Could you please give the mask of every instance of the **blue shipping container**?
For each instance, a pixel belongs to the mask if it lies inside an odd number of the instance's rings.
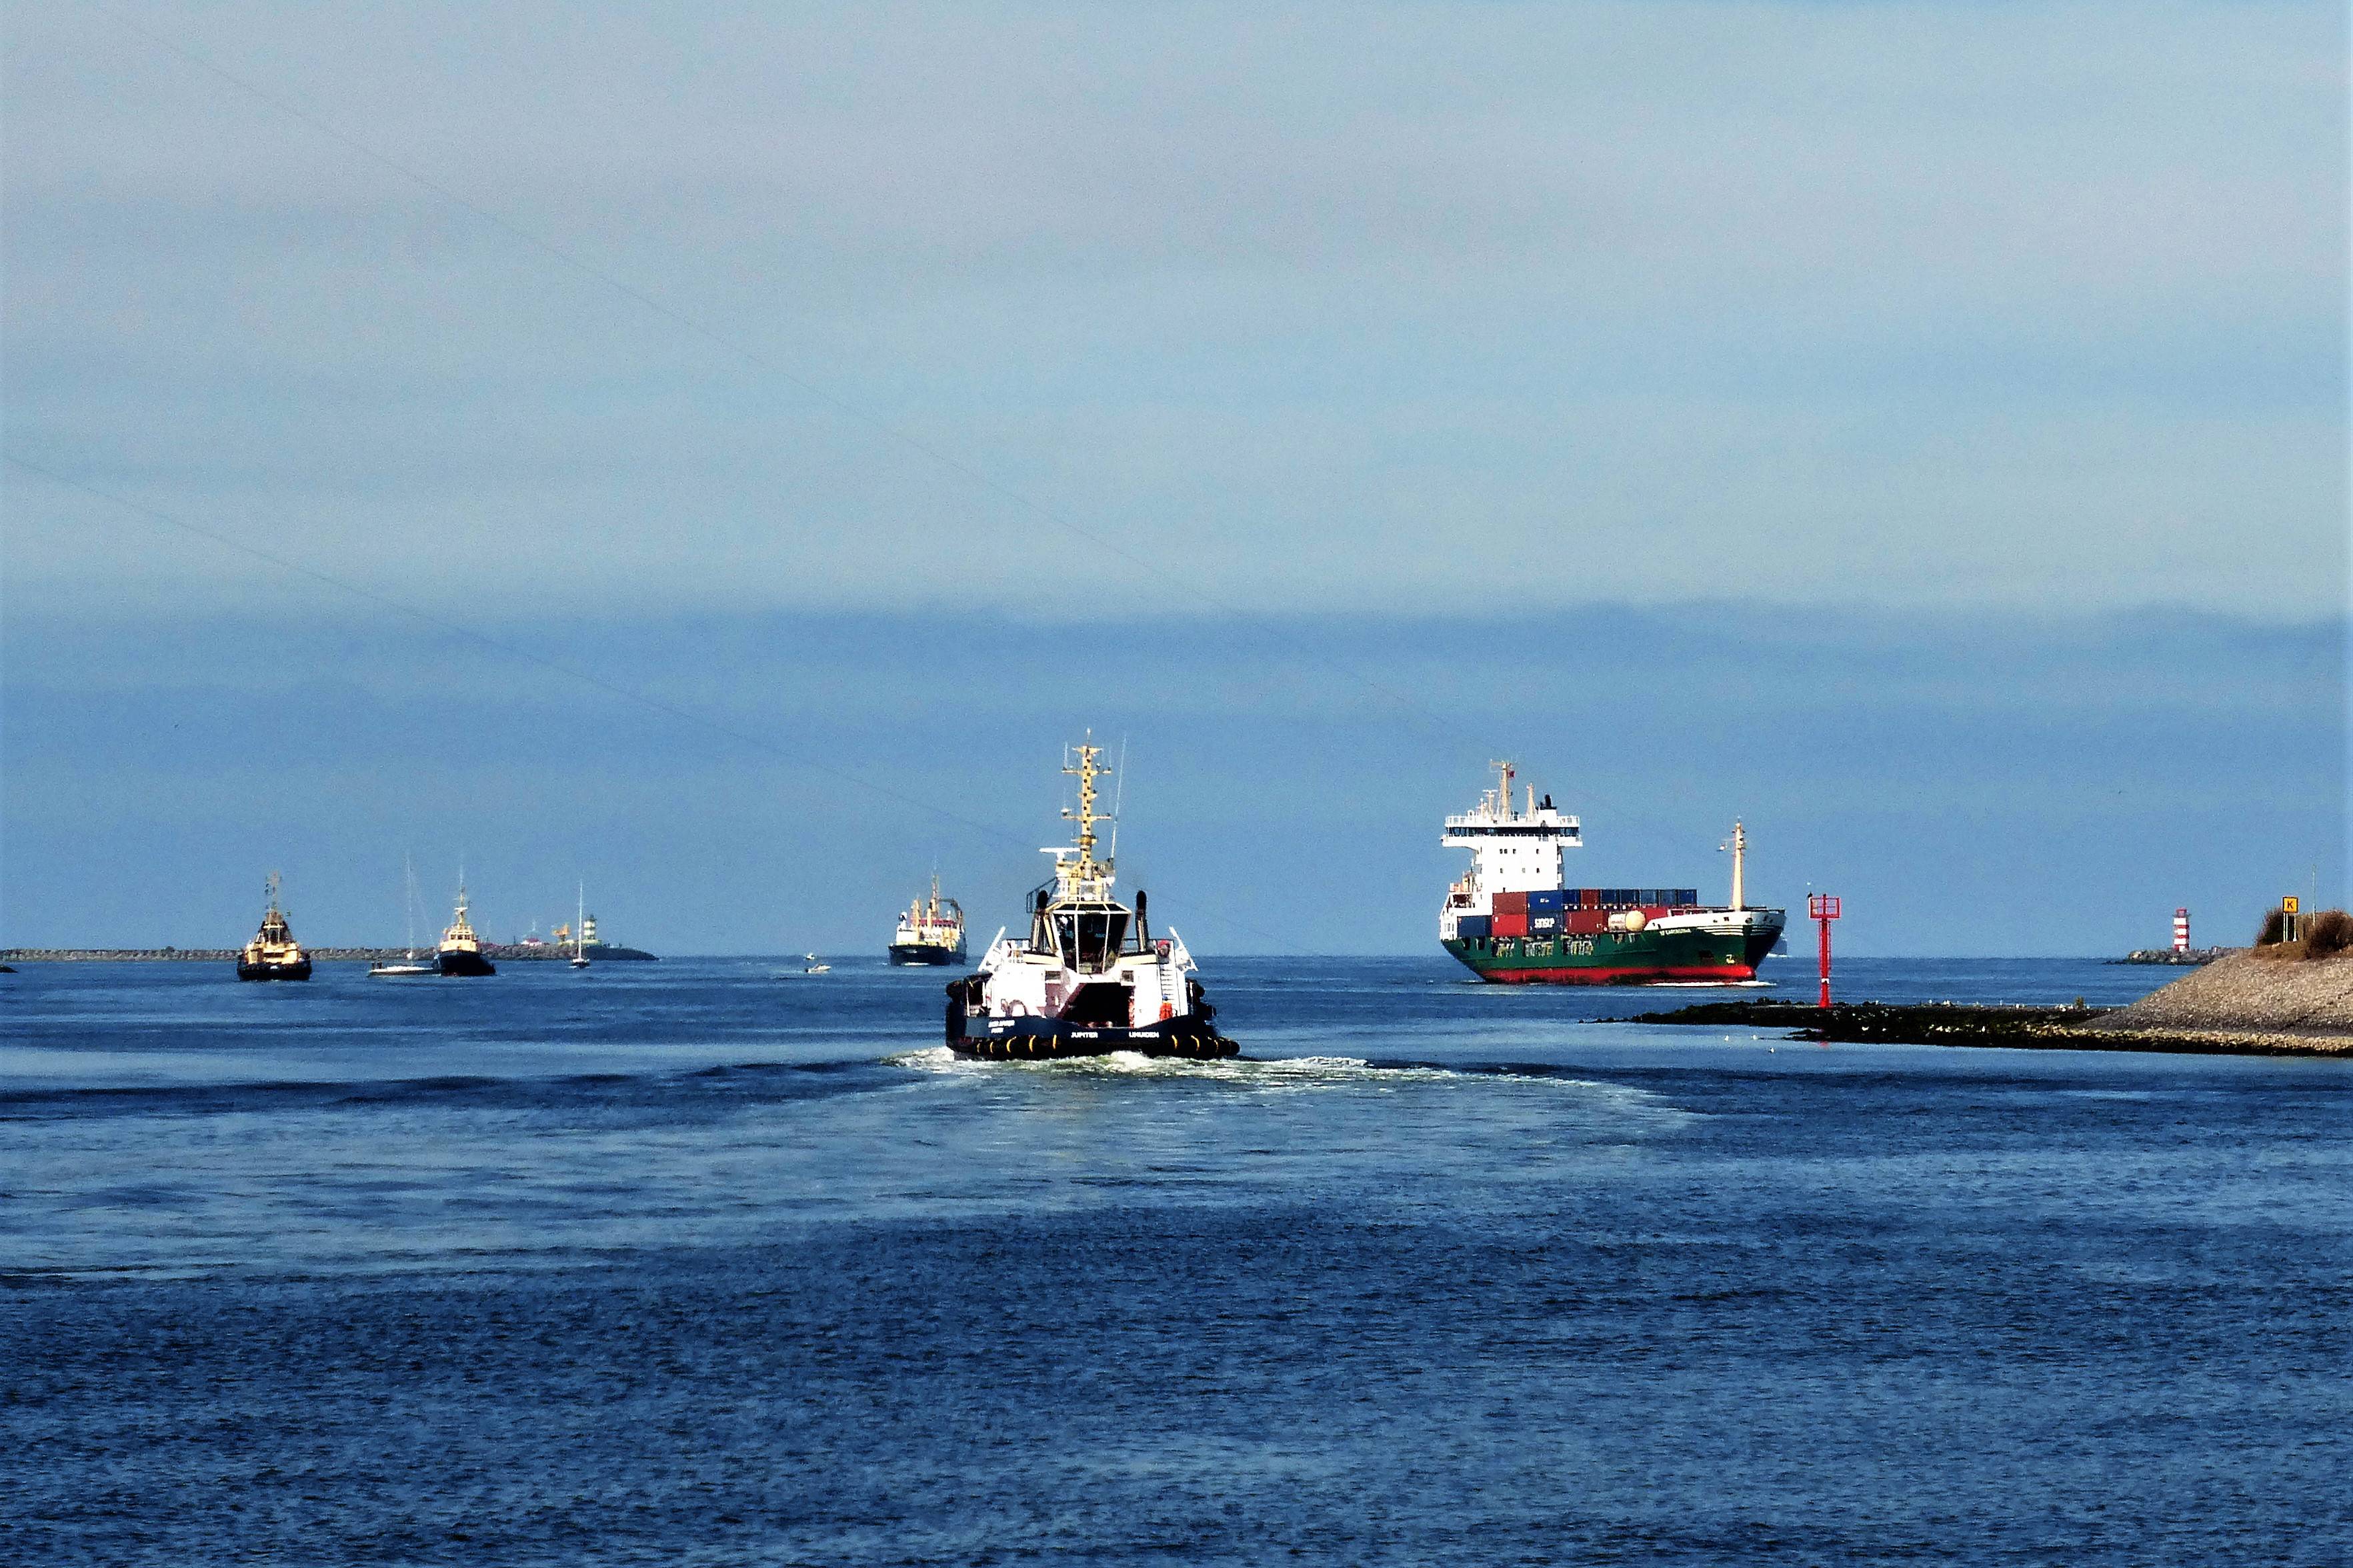
[[[1473,917],[1459,917],[1457,923],[1457,937],[1461,940],[1487,939],[1491,934],[1492,923],[1490,917],[1477,916]]]
[[[1536,913],[1532,911],[1528,917],[1528,930],[1531,934],[1546,934],[1560,931],[1564,916],[1558,912]]]
[[[1557,913],[1566,907],[1567,893],[1560,889],[1532,891],[1528,894],[1528,911],[1532,916],[1540,913]]]

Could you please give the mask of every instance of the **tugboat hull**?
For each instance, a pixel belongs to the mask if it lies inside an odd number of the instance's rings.
[[[292,963],[249,963],[240,960],[237,967],[237,978],[241,981],[306,981],[311,977],[312,968],[311,961],[307,955]]]
[[[957,1055],[990,1060],[1038,1060],[1134,1052],[1145,1056],[1218,1060],[1237,1055],[1239,1045],[1198,1019],[1182,1019],[1142,1028],[1077,1025],[1055,1018],[1033,1017],[964,1019],[951,1006],[947,1044]]]
[[[486,976],[495,973],[495,967],[491,962],[473,952],[440,952],[437,958],[438,973],[446,977]]]

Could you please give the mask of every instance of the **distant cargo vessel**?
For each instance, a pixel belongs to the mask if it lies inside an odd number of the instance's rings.
[[[989,1058],[1027,1059],[1136,1052],[1148,1056],[1212,1058],[1234,1056],[1239,1047],[1213,1027],[1215,1011],[1192,976],[1197,965],[1175,931],[1155,939],[1148,925],[1145,895],[1139,889],[1133,910],[1111,898],[1113,861],[1095,858],[1096,792],[1101,748],[1082,743],[1071,773],[1079,777],[1079,809],[1062,813],[1078,823],[1077,844],[1047,851],[1055,856],[1054,879],[1033,892],[1026,939],[1008,939],[1000,930],[975,973],[947,985],[946,1044],[958,1054]]]
[[[1565,885],[1562,850],[1581,847],[1581,824],[1528,789],[1526,808],[1515,811],[1512,793],[1514,769],[1502,762],[1498,787],[1485,793],[1474,811],[1446,818],[1442,844],[1472,851],[1469,873],[1451,888],[1440,914],[1440,936],[1445,950],[1485,981],[1508,984],[1634,984],[1751,980],[1786,926],[1785,911],[1745,906],[1745,828],[1734,825],[1731,903],[1727,906],[1702,906],[1695,889],[1570,888]]]
[[[257,936],[242,950],[236,967],[239,981],[306,981],[312,975],[311,959],[293,939],[279,902],[280,876],[273,870],[267,879],[268,908]]]
[[[889,951],[889,962],[894,965],[944,965],[963,963],[966,957],[964,914],[955,900],[941,898],[937,873],[933,874],[929,900],[917,898],[901,919]]]

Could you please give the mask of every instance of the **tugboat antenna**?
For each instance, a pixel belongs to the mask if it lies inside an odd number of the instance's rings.
[[[1121,750],[1121,762],[1115,773],[1118,781],[1115,785],[1113,811],[1111,817],[1112,834],[1109,861],[1115,864],[1120,821],[1124,800],[1124,767],[1127,739],[1124,734]]]

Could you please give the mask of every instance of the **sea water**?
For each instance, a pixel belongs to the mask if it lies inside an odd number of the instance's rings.
[[[322,964],[309,984],[238,985],[223,964],[46,965],[0,978],[0,1435],[7,1447],[0,1558],[21,1563],[2329,1563],[2353,1560],[2353,1064],[2311,1060],[1810,1045],[1757,1031],[1672,1029],[1599,1021],[1717,993],[1487,988],[1440,957],[1215,962],[1206,976],[1240,1060],[973,1065],[939,1046],[943,973],[764,960],[506,965],[490,980],[368,980],[359,965]],[[1846,962],[1844,995],[2116,1004],[2174,973],[2078,962]],[[1773,961],[1783,994],[1811,994],[1802,960]]]

